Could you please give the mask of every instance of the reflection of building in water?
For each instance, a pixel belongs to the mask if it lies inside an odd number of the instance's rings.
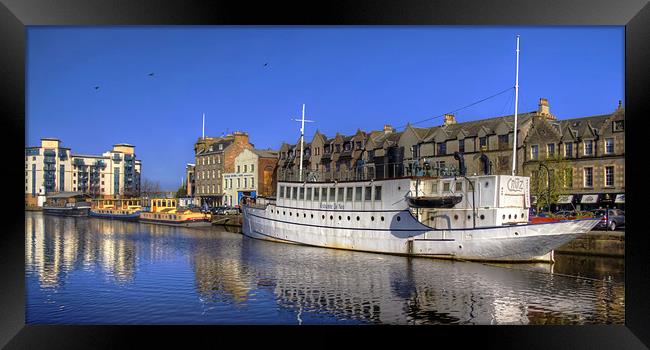
[[[73,270],[82,268],[86,269],[99,266],[109,275],[113,277],[119,282],[132,281],[135,267],[135,255],[134,242],[126,238],[123,233],[117,234],[112,232],[122,232],[118,223],[112,222],[118,226],[111,228],[111,221],[91,220],[83,218],[45,216],[40,213],[29,213],[25,218],[26,236],[26,260],[27,268],[36,274],[42,287],[57,287],[64,284],[66,274]]]
[[[242,259],[241,238],[233,236],[234,239],[225,241],[232,244],[224,245],[219,245],[201,244],[204,242],[199,242],[190,254],[191,256],[191,264],[195,274],[196,285],[198,293],[204,298],[211,301],[219,301],[225,299],[231,299],[236,302],[242,302],[247,300],[249,291],[254,287],[254,274]],[[203,235],[198,232],[192,235]]]

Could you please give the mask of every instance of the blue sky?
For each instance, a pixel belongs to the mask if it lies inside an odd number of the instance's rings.
[[[201,134],[201,113],[206,114],[206,136],[217,136],[237,130],[247,131],[256,147],[278,149],[283,141],[294,142],[299,136],[299,123],[290,120],[300,115],[302,103],[306,104],[306,116],[317,122],[306,125],[306,136],[309,140],[317,128],[330,137],[336,133],[351,134],[358,128],[367,131],[381,129],[385,123],[401,126],[452,111],[514,86],[516,34],[520,34],[519,112],[535,111],[540,97],[548,98],[552,112],[561,119],[610,113],[624,97],[624,27],[487,27],[413,26],[349,27],[190,26],[184,27],[45,27],[28,27],[27,40],[26,142],[28,146],[38,145],[41,137],[57,137],[76,154],[101,154],[117,143],[135,144],[137,157],[143,161],[143,177],[159,182],[166,189],[176,189],[184,175],[185,164],[194,162],[193,144]],[[456,113],[458,122],[514,113],[514,90]],[[415,125],[425,127],[440,125],[440,118]]]

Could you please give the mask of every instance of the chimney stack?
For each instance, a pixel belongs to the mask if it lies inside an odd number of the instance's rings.
[[[622,109],[622,100],[619,100],[618,103],[618,108],[616,109],[620,109],[618,110]]]
[[[388,124],[385,124],[384,127],[384,134],[387,134],[393,132],[394,130],[392,126]]]
[[[548,99],[544,98],[540,98],[538,108],[537,114],[541,116],[543,116],[550,120],[555,120],[556,118],[555,116],[550,113],[550,107],[548,101]]]
[[[235,143],[246,144],[247,144],[249,143],[249,139],[248,134],[244,132],[236,131],[237,132],[233,132],[234,140]]]
[[[452,114],[445,114],[444,117],[444,123],[445,127],[447,125],[456,124],[457,122],[454,115]]]

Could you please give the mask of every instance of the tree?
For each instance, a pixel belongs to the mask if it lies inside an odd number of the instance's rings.
[[[181,185],[176,192],[175,197],[176,198],[181,198],[186,196],[186,189],[184,185]]]
[[[559,156],[555,156],[539,161],[537,170],[532,170],[531,179],[531,194],[537,197],[537,207],[550,209],[551,205],[557,204],[558,200],[565,190],[567,183],[572,182],[572,176],[568,171],[572,169],[570,162]]]
[[[160,187],[160,183],[157,181],[153,181],[147,178],[146,178],[142,180],[141,189],[141,193],[143,197],[147,197],[150,198],[155,194],[160,192],[161,191]]]

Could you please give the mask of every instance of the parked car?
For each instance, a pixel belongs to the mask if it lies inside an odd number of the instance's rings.
[[[213,214],[222,214],[223,209],[227,208],[224,206],[223,206],[212,207],[211,212]]]
[[[600,229],[608,229],[613,231],[617,228],[625,225],[625,214],[622,210],[618,209],[609,209],[608,211],[605,209],[598,209],[593,211],[594,213],[594,217],[598,217],[602,219],[598,223],[595,228]]]
[[[236,215],[240,213],[239,209],[232,207],[227,207],[223,210],[223,214],[228,215]]]

